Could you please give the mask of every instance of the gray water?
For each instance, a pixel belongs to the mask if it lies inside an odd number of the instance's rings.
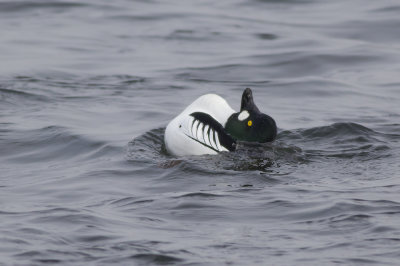
[[[351,0],[327,1],[300,0],[168,1],[130,1],[124,0],[38,1],[0,1],[0,265],[146,265],[150,264],[195,265],[367,265],[399,265],[400,257],[400,5],[398,0],[378,1]],[[239,110],[241,93],[245,87],[252,87],[256,105],[275,119],[280,129],[275,143],[262,145],[242,145],[238,151],[211,156],[174,157],[167,154],[162,143],[165,125],[197,97],[207,93],[217,93],[226,99],[234,109]]]

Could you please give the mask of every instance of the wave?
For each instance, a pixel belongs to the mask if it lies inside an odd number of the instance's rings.
[[[8,142],[2,144],[2,152],[0,156],[5,158],[9,161],[24,163],[46,162],[70,159],[74,160],[91,159],[95,159],[103,156],[109,153],[117,153],[121,151],[119,147],[113,146],[105,142],[91,140],[83,136],[71,133],[66,128],[58,126],[48,126],[43,128],[28,130],[12,130],[12,136],[8,136]]]
[[[75,2],[63,1],[3,1],[1,2],[0,3],[0,12],[9,13],[9,12],[13,12],[30,11],[36,9],[50,8],[51,9],[65,9],[88,6],[87,4]]]
[[[295,143],[304,149],[307,154],[311,157],[329,157],[348,158],[361,157],[365,159],[375,159],[381,156],[390,156],[390,147],[389,143],[390,139],[390,135],[376,131],[356,123],[347,122],[349,123],[337,123],[327,126],[317,127],[309,129],[302,129],[290,131],[284,131],[279,134],[278,139],[285,142],[291,143]]]

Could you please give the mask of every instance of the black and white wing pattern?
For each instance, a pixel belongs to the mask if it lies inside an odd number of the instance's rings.
[[[194,112],[189,115],[193,118],[189,122],[188,129],[185,134],[190,138],[211,149],[217,152],[224,151],[222,150],[234,151],[236,147],[236,141],[228,134],[226,132],[222,125],[211,116],[205,113],[201,112]]]

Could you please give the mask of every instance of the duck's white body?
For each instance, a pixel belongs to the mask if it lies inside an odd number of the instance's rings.
[[[220,151],[228,151],[225,147],[221,146],[219,142],[218,135],[214,130],[209,130],[209,125],[204,125],[195,119],[191,114],[197,112],[201,112],[209,115],[217,121],[224,127],[229,117],[235,112],[222,97],[215,94],[208,94],[202,96],[197,99],[169,123],[166,129],[164,138],[167,151],[176,156],[194,155],[211,154],[215,154]]]

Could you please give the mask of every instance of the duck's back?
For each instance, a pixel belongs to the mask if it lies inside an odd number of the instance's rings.
[[[209,128],[211,127],[195,119],[191,114],[196,113],[203,113],[210,116],[215,120],[223,127],[228,119],[234,112],[234,111],[223,98],[215,94],[208,94],[200,97],[191,104],[180,114],[169,123],[166,129],[164,138],[167,151],[172,154],[177,156],[190,155],[215,154],[220,151],[226,151],[227,149],[219,144],[218,134]]]

